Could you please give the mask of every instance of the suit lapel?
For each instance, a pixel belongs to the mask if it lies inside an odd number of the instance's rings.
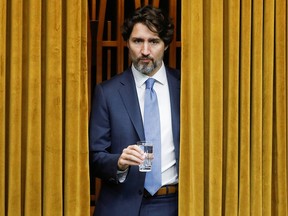
[[[120,80],[119,94],[120,94],[124,105],[136,130],[140,140],[144,140],[145,138],[144,131],[141,114],[135,83],[132,73],[131,69],[127,69],[123,74]],[[179,138],[180,130],[180,78],[178,72],[172,71],[168,68],[166,68],[167,74],[167,78],[169,86],[170,98],[172,118],[172,125],[174,144],[175,142],[176,158],[179,154],[179,144],[180,136]]]
[[[119,94],[120,94],[125,107],[136,130],[138,134],[140,140],[144,140],[145,139],[144,132],[140,108],[134,79],[132,73],[131,69],[129,69],[124,72],[121,81],[120,79],[120,83]]]

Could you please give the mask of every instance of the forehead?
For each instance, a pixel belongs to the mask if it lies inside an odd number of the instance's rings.
[[[158,33],[153,32],[145,25],[141,23],[136,23],[134,26],[130,36],[130,38],[144,38],[142,39],[149,38],[159,38]]]

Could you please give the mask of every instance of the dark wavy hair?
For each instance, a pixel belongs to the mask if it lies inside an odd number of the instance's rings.
[[[141,23],[148,27],[151,32],[157,33],[159,37],[163,40],[165,46],[169,45],[173,39],[174,31],[174,25],[171,18],[165,14],[164,13],[161,9],[150,6],[152,5],[148,5],[141,8],[136,9],[136,11],[130,17],[125,20],[122,26],[122,37],[126,42],[129,38],[133,29],[134,25],[137,23]]]

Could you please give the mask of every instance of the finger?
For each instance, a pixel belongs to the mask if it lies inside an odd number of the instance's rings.
[[[128,147],[124,149],[123,150],[123,151],[120,157],[123,161],[123,163],[126,163],[130,165],[137,165],[143,162],[144,158],[144,154],[139,153],[139,152],[137,149],[136,151],[134,147]]]
[[[132,145],[128,146],[126,149],[125,148],[123,152],[124,152],[129,155],[132,155],[142,160],[144,160],[145,156],[144,155],[144,151],[137,145]]]
[[[138,164],[143,162],[144,158],[145,157],[141,157],[143,156],[137,152],[131,151],[133,152],[129,152],[129,154],[124,153],[122,156],[123,160],[124,160],[129,164],[136,164],[134,163]]]

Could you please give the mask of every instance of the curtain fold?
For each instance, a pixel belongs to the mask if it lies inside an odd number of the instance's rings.
[[[241,12],[240,15],[240,66],[239,72],[240,88],[239,93],[241,96],[239,99],[240,108],[239,109],[240,112],[239,117],[240,122],[239,125],[240,128],[239,133],[239,142],[240,146],[238,156],[239,154],[239,163],[242,166],[236,165],[239,169],[239,178],[238,182],[239,186],[239,192],[238,211],[240,216],[250,215],[251,208],[250,207],[250,190],[251,186],[250,179],[250,174],[251,170],[250,165],[251,160],[250,155],[251,148],[250,143],[250,136],[251,130],[250,125],[251,117],[250,113],[251,91],[251,76],[250,78],[251,70],[251,48],[252,40],[251,36],[252,22],[252,0],[242,0],[240,7]]]
[[[237,215],[241,216],[254,215],[287,215],[288,204],[287,179],[287,119],[287,79],[287,0],[225,0],[221,1],[199,0],[197,1],[182,1],[182,58],[181,69],[182,73],[181,102],[181,149],[179,187],[179,215]]]
[[[90,215],[88,147],[88,94],[87,41],[87,1],[81,0],[62,1],[52,0],[39,1],[35,0],[24,1],[18,0],[0,2],[0,114],[0,215],[38,215]]]
[[[22,126],[23,136],[23,140],[21,137],[22,148],[17,149],[23,156],[23,163],[19,167],[23,172],[23,177],[18,178],[24,181],[22,192],[24,193],[19,202],[23,202],[24,209],[18,208],[26,215],[41,215],[41,194],[42,188],[40,178],[41,180],[42,166],[41,168],[42,160],[41,145],[42,139],[41,135],[42,129],[41,120],[41,116],[43,112],[41,108],[41,29],[41,21],[40,23],[42,13],[41,6],[41,2],[36,0],[31,1],[31,5],[26,4],[22,6],[23,8],[23,29],[28,31],[23,36],[23,51],[25,54],[22,53],[23,59],[23,69],[13,73],[17,74],[22,74],[23,78],[23,86],[22,90],[23,104],[22,110],[23,116],[23,122]],[[7,147],[14,144],[10,142],[6,142]],[[32,9],[28,9],[30,5]],[[13,209],[13,205],[9,205]],[[14,210],[10,210],[11,214]]]
[[[287,93],[288,95],[287,86],[287,37],[287,1],[283,0],[277,0],[275,3],[275,41],[278,43],[275,43],[275,64],[274,66],[276,71],[275,76],[275,103],[274,107],[276,116],[275,127],[275,138],[273,143],[276,150],[275,155],[277,156],[275,159],[275,175],[273,179],[276,181],[274,190],[276,191],[275,202],[278,206],[275,212],[279,215],[283,215],[288,214],[288,199],[287,195],[288,191],[287,184],[288,184],[287,180],[287,129]]]
[[[179,215],[204,215],[204,187],[204,165],[204,90],[204,58],[203,60],[204,52],[204,40],[203,33],[204,29],[203,22],[203,2],[199,1],[183,1],[182,6],[182,12],[181,16],[182,22],[181,26],[182,44],[181,81],[181,125],[180,135],[181,139],[180,158],[179,195]],[[184,121],[186,122],[185,127],[182,126]],[[194,28],[190,28],[192,24]]]
[[[4,144],[6,138],[6,134],[4,129],[6,124],[5,117],[6,108],[5,105],[6,97],[5,93],[6,85],[6,73],[3,72],[6,71],[6,64],[4,64],[6,61],[6,25],[2,25],[2,23],[6,23],[6,9],[7,5],[5,1],[0,1],[0,24],[1,22],[0,29],[0,214],[4,216],[5,208],[5,182],[6,184],[5,177],[5,163],[6,159],[5,150],[6,149]]]

